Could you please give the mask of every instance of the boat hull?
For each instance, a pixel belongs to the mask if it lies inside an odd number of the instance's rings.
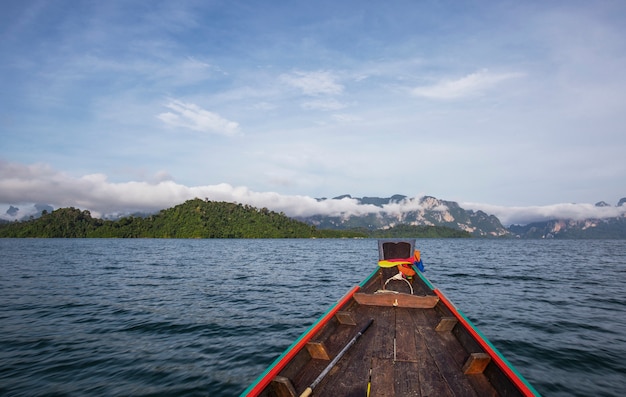
[[[419,272],[409,281],[391,279],[397,271],[393,268],[377,268],[365,281],[352,289],[320,318],[261,375],[241,396],[298,396],[313,385],[313,395],[352,396],[533,396],[539,395],[515,369],[455,306]],[[351,342],[363,327],[367,329],[356,342]]]

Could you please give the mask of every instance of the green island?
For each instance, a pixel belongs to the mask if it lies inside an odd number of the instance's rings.
[[[470,237],[470,233],[445,227],[399,225],[393,228],[373,231],[364,229],[342,230],[319,229],[315,227],[288,217],[284,214],[271,211],[266,208],[258,209],[249,205],[203,200],[196,198],[149,216],[127,216],[114,221],[91,217],[90,211],[73,208],[61,208],[51,212],[43,211],[41,217],[19,222],[0,223],[0,237],[9,238],[245,238],[364,238],[403,237]]]

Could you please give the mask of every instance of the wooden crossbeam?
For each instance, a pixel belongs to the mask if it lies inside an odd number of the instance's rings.
[[[352,313],[348,311],[338,311],[335,316],[340,324],[349,325],[356,325],[356,321]]]
[[[311,358],[315,359],[330,360],[330,356],[327,348],[324,343],[325,342],[319,341],[309,341],[306,345],[306,347],[311,357]]]
[[[281,397],[293,397],[297,396],[296,391],[292,383],[288,378],[281,376],[276,376],[271,383],[271,387],[276,396]]]
[[[440,299],[436,296],[430,296],[432,295],[422,296],[413,295],[402,293],[381,293],[377,294],[355,293],[353,297],[361,305],[398,307],[415,308],[433,308]]]
[[[454,317],[442,317],[439,322],[435,329],[438,332],[450,332],[458,322],[458,320]]]
[[[463,367],[463,372],[466,374],[478,374],[482,373],[491,360],[491,358],[488,354],[484,353],[472,353],[465,363]]]

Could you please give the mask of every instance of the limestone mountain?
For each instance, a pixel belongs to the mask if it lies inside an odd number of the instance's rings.
[[[371,212],[357,215],[349,214],[341,214],[336,216],[318,215],[296,218],[322,229],[365,229],[369,230],[388,229],[400,225],[423,226],[440,226],[469,232],[472,236],[491,237],[508,236],[508,231],[501,223],[498,218],[481,211],[466,210],[453,201],[441,200],[431,196],[426,196],[419,198],[411,198],[401,195],[396,195],[386,198],[373,197],[353,198],[349,194],[333,198],[340,199],[348,198],[356,200],[360,205],[369,205],[373,208]],[[327,198],[317,199],[323,201]]]
[[[513,236],[521,238],[541,238],[586,239],[626,239],[626,212],[620,216],[600,219],[592,218],[579,220],[569,219],[557,219],[540,222],[536,222],[525,225],[510,225],[509,230]],[[602,201],[595,204],[596,207],[610,207],[610,204]],[[620,207],[626,204],[626,198],[621,198],[616,206]]]

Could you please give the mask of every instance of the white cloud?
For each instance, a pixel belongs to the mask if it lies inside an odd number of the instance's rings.
[[[306,216],[321,214],[336,216],[359,215],[375,213],[399,213],[421,210],[420,197],[414,197],[380,207],[372,205],[360,205],[354,198],[319,200],[311,197],[299,195],[285,195],[273,192],[256,192],[242,186],[234,186],[225,183],[190,187],[172,181],[166,171],[161,171],[154,176],[155,183],[139,181],[116,183],[110,182],[105,174],[92,174],[76,177],[55,170],[44,164],[25,165],[0,161],[0,204],[7,208],[12,205],[20,208],[19,217],[35,212],[32,203],[47,204],[55,208],[74,207],[91,211],[94,216],[125,214],[140,211],[156,211],[174,206],[192,198],[241,203],[285,213],[289,216]],[[466,209],[480,210],[498,217],[504,225],[520,224],[553,219],[580,219],[626,216],[626,206],[597,207],[591,204],[558,204],[542,206],[509,207],[478,203],[462,202],[460,206]],[[5,214],[0,214],[2,218],[13,219]],[[445,210],[445,208],[430,208],[436,210]]]
[[[308,72],[296,71],[289,74],[284,74],[279,77],[284,82],[292,86],[301,90],[303,94],[311,96],[328,95],[337,95],[342,93],[344,88],[341,84],[337,83],[337,77],[328,71],[316,71]]]
[[[292,216],[305,216],[317,214],[340,215],[376,213],[384,211],[397,213],[416,209],[418,199],[413,199],[400,203],[393,203],[383,209],[372,205],[359,205],[355,199],[349,198],[319,201],[308,196],[292,195],[283,195],[273,192],[256,192],[244,187],[235,187],[226,183],[211,185],[187,187],[170,180],[162,180],[156,183],[140,182],[135,181],[120,183],[112,183],[104,174],[91,174],[76,178],[41,164],[28,166],[0,161],[0,203],[19,206],[35,203],[49,204],[55,208],[75,207],[91,211],[94,216],[101,216],[139,211],[155,211],[171,207],[196,197],[219,201],[243,203],[259,208],[265,207]],[[164,175],[162,170],[156,177],[156,180]]]
[[[187,103],[177,100],[173,100],[164,106],[168,108],[174,112],[161,113],[157,117],[166,124],[172,127],[190,129],[196,131],[210,133],[216,133],[226,135],[233,135],[237,133],[239,129],[238,123],[233,121],[228,120],[215,113],[203,109],[196,105],[191,103]]]
[[[524,225],[529,223],[557,219],[570,219],[574,220],[595,219],[600,219],[623,216],[626,214],[626,206],[617,207],[613,206],[602,207],[586,203],[564,203],[541,206],[511,207],[500,206],[488,204],[466,202],[460,204],[463,208],[468,209],[480,210],[498,217],[503,225],[520,224]]]
[[[479,71],[455,80],[442,80],[432,85],[416,87],[411,92],[414,96],[423,97],[430,99],[440,99],[444,100],[464,98],[479,95],[492,88],[504,81],[521,77],[522,73],[492,73],[485,69]]]

